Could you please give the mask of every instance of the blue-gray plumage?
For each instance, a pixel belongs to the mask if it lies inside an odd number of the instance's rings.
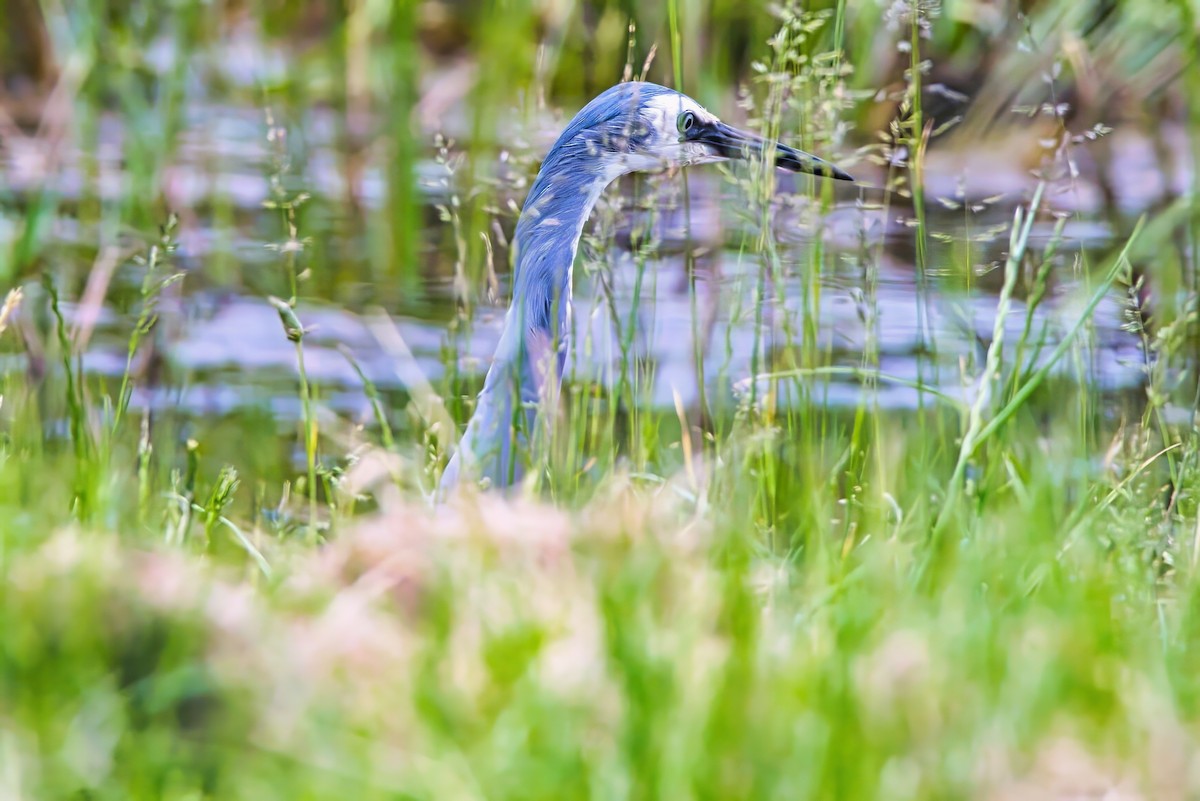
[[[493,486],[509,486],[523,473],[519,455],[537,433],[538,407],[553,408],[560,388],[570,329],[572,268],[583,227],[602,191],[621,174],[749,157],[773,150],[777,167],[852,181],[849,175],[817,157],[727,126],[687,96],[653,83],[629,82],[612,87],[593,99],[575,116],[551,148],[526,199],[514,235],[514,292],[497,349],[473,414],[458,447],[442,477],[439,494],[443,496],[466,473]]]

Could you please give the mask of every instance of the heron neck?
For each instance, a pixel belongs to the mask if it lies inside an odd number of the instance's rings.
[[[521,447],[527,447],[536,429],[537,409],[548,402],[552,408],[562,379],[570,317],[572,266],[584,225],[604,188],[623,171],[593,156],[584,137],[576,135],[552,147],[528,195],[515,231],[513,297],[493,360],[473,414],[458,448],[442,479],[443,490],[456,482],[462,464],[497,486],[507,486],[520,476],[522,463],[516,457]]]
[[[513,309],[521,313],[526,330],[565,337],[572,296],[572,269],[583,227],[603,191],[620,173],[606,168],[589,151],[587,142],[581,137],[570,141],[557,143],[547,156],[527,197],[514,236],[515,258],[514,268]]]

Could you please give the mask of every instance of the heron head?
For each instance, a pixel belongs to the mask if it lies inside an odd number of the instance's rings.
[[[650,171],[737,159],[774,159],[776,166],[794,172],[802,172],[844,180],[853,180],[849,174],[816,156],[726,124],[690,97],[655,84],[640,82],[617,84],[596,98],[578,115],[571,125],[582,124],[578,133],[586,137],[591,155],[603,162],[610,177],[631,172]]]

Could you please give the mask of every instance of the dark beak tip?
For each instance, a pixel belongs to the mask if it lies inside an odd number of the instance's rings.
[[[777,166],[789,172],[797,174],[810,174],[835,180],[853,182],[856,180],[852,175],[838,167],[824,163],[818,166],[811,166],[809,165],[797,166],[779,163]]]
[[[776,162],[776,166],[787,171],[799,174],[810,174],[831,179],[851,182],[855,180],[850,174],[838,167],[822,159],[798,151],[786,150],[780,145]]]

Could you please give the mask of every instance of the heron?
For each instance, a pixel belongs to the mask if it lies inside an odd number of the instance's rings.
[[[773,157],[776,167],[851,182],[852,176],[819,157],[725,124],[689,96],[654,83],[633,81],[617,84],[598,95],[576,114],[547,153],[520,213],[513,240],[513,292],[496,350],[466,429],[441,478],[437,495],[442,500],[467,475],[484,487],[508,487],[525,473],[520,456],[538,429],[539,410],[553,410],[560,390],[570,334],[573,265],[584,226],[604,189],[622,175],[738,159]]]

